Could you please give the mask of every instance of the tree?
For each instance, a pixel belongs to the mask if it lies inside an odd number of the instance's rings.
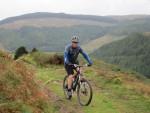
[[[28,52],[24,46],[22,46],[18,48],[15,52],[14,60],[18,59],[20,57],[25,54],[28,54]]]

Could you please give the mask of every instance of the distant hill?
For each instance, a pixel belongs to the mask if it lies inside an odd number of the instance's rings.
[[[117,22],[116,20],[108,17],[103,16],[99,16],[83,15],[74,15],[62,13],[52,13],[42,12],[38,12],[36,13],[25,14],[23,15],[14,17],[10,17],[6,19],[1,21],[0,24],[12,23],[12,22],[25,19],[31,19],[46,18],[62,18],[62,19],[66,18],[71,19],[86,20],[97,21],[104,22],[108,22],[112,23],[113,22]]]
[[[31,27],[24,27],[20,29],[9,30],[7,29],[0,29],[0,42],[2,46],[3,47],[8,50],[10,51],[14,51],[16,49],[21,46],[25,46],[26,47],[30,50],[34,47],[35,47],[40,50],[44,51],[48,51],[55,52],[55,51],[59,52],[64,50],[66,44],[70,43],[70,42],[72,35],[78,35],[80,38],[81,36],[80,40],[81,44],[87,43],[88,42],[99,37],[103,36],[109,29],[110,28],[103,28],[98,26],[94,26],[80,25],[81,26],[63,27],[59,28],[53,27],[48,28],[44,27],[43,28]]]
[[[98,42],[96,46],[93,46],[90,50],[90,52],[98,48],[103,45],[119,39],[122,37],[126,36],[134,32],[146,32],[150,31],[150,16],[148,15],[138,15],[116,16],[103,16],[81,15],[75,15],[60,13],[53,13],[37,12],[39,13],[34,13],[22,15],[21,16],[11,17],[0,21],[0,48],[7,49],[5,50],[13,51],[17,49],[17,48],[21,46],[25,46],[29,49],[32,49],[34,47],[38,48],[39,50],[46,51],[63,51],[64,48],[67,43],[70,43],[70,39],[72,35],[77,35],[80,37],[81,41],[80,45],[84,45],[85,49],[89,48],[91,44],[95,44],[95,42]],[[106,37],[109,36],[110,38]]]
[[[143,74],[148,77],[150,77],[150,57],[150,34],[148,33],[137,33],[135,34],[129,35],[128,37],[119,41],[113,42],[109,44],[103,46],[92,53],[92,54],[98,58],[105,60],[105,61],[113,64],[117,64],[123,67],[127,68],[132,69]]]

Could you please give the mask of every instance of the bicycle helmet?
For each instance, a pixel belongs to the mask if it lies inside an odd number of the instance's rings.
[[[73,36],[71,41],[77,43],[79,43],[79,37],[77,36]]]

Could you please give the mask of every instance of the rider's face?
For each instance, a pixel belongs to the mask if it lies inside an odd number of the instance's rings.
[[[75,48],[78,46],[78,43],[74,42],[72,42],[72,47]]]

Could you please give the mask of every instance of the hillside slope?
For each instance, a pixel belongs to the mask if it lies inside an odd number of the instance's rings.
[[[150,77],[150,68],[149,70],[150,64],[149,56],[150,50],[150,35],[147,33],[136,33],[138,34],[133,34],[128,36],[128,37],[124,39],[119,41],[113,42],[110,44],[108,44],[100,48],[94,52],[93,51],[93,55],[97,57],[98,58],[105,60],[107,62],[120,65],[121,66],[127,68],[132,69],[145,75],[149,77]]]
[[[48,94],[47,92],[37,80],[35,76],[33,68],[26,65],[24,62],[20,61],[13,61],[10,54],[0,51],[0,113],[52,113],[53,107],[51,107],[52,105],[52,100],[51,102],[47,95]]]
[[[58,51],[63,51],[66,44],[70,42],[72,35],[77,35],[81,37],[80,40],[81,44],[83,44],[89,42],[89,41],[97,38],[103,36],[107,31],[108,33],[109,28],[105,27],[105,28],[97,26],[93,26],[81,25],[79,26],[66,27],[56,28],[52,28],[54,27],[48,28],[40,28],[30,27],[26,27],[19,29],[12,30],[4,29],[0,29],[0,42],[3,47],[7,50],[11,51],[15,51],[18,47],[23,46],[27,47],[30,50],[34,47],[38,48],[39,50],[55,52],[55,51],[60,52]]]
[[[85,76],[90,82],[93,88],[93,92],[94,94],[92,102],[88,107],[80,107],[77,100],[76,95],[76,93],[73,94],[73,99],[70,101],[66,100],[63,93],[62,86],[63,79],[66,74],[64,67],[61,65],[36,65],[39,64],[40,60],[35,60],[35,59],[37,55],[40,57],[44,58],[44,53],[40,52],[41,53],[34,53],[23,57],[22,60],[29,63],[30,65],[34,65],[35,67],[36,72],[36,76],[41,82],[45,86],[56,96],[53,100],[53,101],[55,108],[55,112],[58,113],[91,113],[145,113],[149,113],[150,111],[149,105],[150,105],[150,98],[149,80],[135,72],[124,70],[116,66],[107,64],[103,62],[94,59],[94,63],[93,67],[85,68],[83,70]],[[48,52],[46,55],[47,56]]]
[[[13,51],[16,49],[20,46],[25,46],[29,49],[31,49],[34,47],[36,47],[41,50],[48,51],[62,51],[62,48],[69,42],[72,35],[77,35],[81,37],[81,44],[89,42],[89,41],[97,38],[102,36],[107,32],[109,31],[110,27],[114,25],[114,20],[110,18],[98,16],[78,15],[73,15],[58,13],[39,13],[41,12],[37,13],[27,14],[15,17],[11,17],[0,21],[0,43],[6,50]]]
[[[94,66],[86,69],[85,67],[84,71],[85,77],[89,80],[93,88],[94,96],[91,105],[87,107],[83,107],[79,106],[75,93],[73,94],[73,98],[70,102],[64,98],[62,87],[62,82],[65,75],[66,74],[63,65],[40,65],[40,58],[38,61],[37,58],[43,57],[41,58],[47,57],[48,53],[44,53],[40,52],[36,53],[32,53],[22,57],[17,61],[13,61],[10,56],[10,55],[0,51],[0,91],[1,89],[0,96],[0,112],[3,113],[64,113],[93,113],[91,112],[98,113],[142,113],[150,113],[150,97],[149,80],[133,72],[129,72],[121,69],[115,66],[106,64],[104,62],[96,61],[94,59]],[[50,56],[54,54],[49,54]]]
[[[83,49],[89,53],[91,53],[101,47],[106,44],[108,44],[115,41],[120,40],[124,38],[126,38],[126,36],[115,36],[108,34],[107,36],[107,34],[103,36],[93,40],[88,43],[82,45]]]
[[[148,15],[140,15],[136,16],[132,15],[126,16],[103,16],[81,15],[72,15],[60,13],[47,13],[37,12],[39,13],[34,13],[22,15],[5,19],[1,21],[0,22],[0,47],[2,47],[7,50],[12,51],[16,50],[17,48],[21,46],[25,46],[29,49],[32,49],[34,47],[38,48],[39,50],[55,52],[56,51],[63,51],[64,46],[70,41],[70,37],[73,35],[77,35],[80,37],[81,41],[81,45],[83,45],[87,48],[88,46],[92,44],[92,45],[97,41],[101,44],[105,40],[105,44],[116,40],[120,39],[120,37],[126,36],[134,32],[146,32],[150,31],[150,16]],[[107,34],[111,37],[116,37],[113,41],[112,39],[107,39]],[[103,38],[106,37],[106,39],[99,40],[94,40],[97,39]],[[93,46],[96,47],[90,50],[93,50],[97,49],[97,46]]]

